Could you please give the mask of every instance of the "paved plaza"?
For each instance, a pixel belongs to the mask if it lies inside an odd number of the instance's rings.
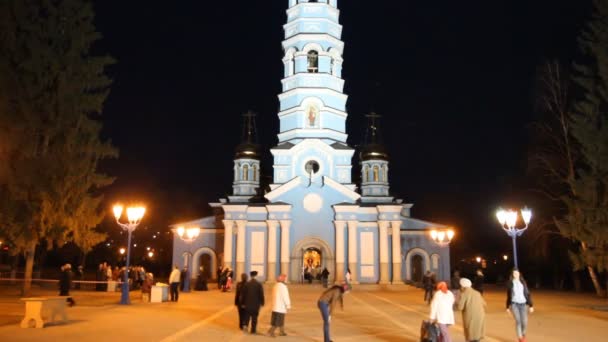
[[[53,325],[43,329],[23,329],[18,326],[24,311],[24,306],[13,292],[13,288],[0,289],[0,341],[131,341],[136,340],[170,342],[169,341],[262,341],[273,339],[265,336],[253,336],[239,331],[233,292],[223,293],[213,288],[207,292],[181,293],[179,303],[142,303],[138,296],[139,292],[132,292],[133,305],[127,306],[118,305],[120,294],[86,291],[73,292],[78,305],[68,309],[69,323]],[[344,311],[338,309],[332,318],[331,331],[333,341],[419,341],[420,322],[428,315],[428,306],[422,302],[423,291],[406,285],[396,286],[360,285],[345,296]],[[605,341],[608,330],[608,302],[592,296],[560,292],[534,291],[536,312],[530,316],[528,341]],[[323,289],[320,285],[289,285],[293,306],[286,319],[287,337],[276,337],[282,341],[322,341],[322,320],[316,305],[316,300]],[[505,293],[499,289],[489,289],[484,295],[488,304],[487,310],[486,341],[516,341],[513,321],[504,310]],[[269,327],[270,313],[268,305],[261,310],[258,331],[265,333]],[[464,341],[460,317],[457,312],[457,324],[450,328],[454,341]],[[37,289],[35,295],[56,295],[54,291]],[[265,292],[268,300],[271,287],[265,286]]]

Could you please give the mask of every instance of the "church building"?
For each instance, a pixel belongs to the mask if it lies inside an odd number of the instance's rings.
[[[190,278],[195,278],[200,268],[213,280],[218,266],[229,266],[237,279],[240,274],[256,270],[260,281],[273,282],[278,274],[285,273],[289,282],[301,282],[304,267],[308,265],[326,267],[330,273],[330,282],[342,282],[347,269],[351,272],[353,283],[401,284],[405,282],[419,282],[427,269],[435,273],[438,279],[449,279],[450,265],[448,243],[436,243],[430,234],[433,229],[443,237],[450,227],[413,218],[409,215],[413,205],[391,196],[389,177],[389,157],[379,137],[378,115],[370,113],[368,133],[358,152],[347,144],[346,113],[347,95],[343,93],[342,69],[344,44],[337,0],[288,0],[287,22],[284,26],[285,38],[282,43],[284,71],[278,116],[280,127],[277,144],[269,150],[274,159],[272,181],[267,192],[260,191],[260,161],[263,152],[256,143],[254,114],[245,114],[245,135],[234,156],[232,195],[211,204],[217,215],[171,225],[174,230],[178,227],[200,227],[201,231],[194,241],[186,242],[174,233],[173,263],[194,270]],[[360,184],[353,183],[352,172],[360,173]],[[354,153],[359,155],[359,165],[352,165]]]

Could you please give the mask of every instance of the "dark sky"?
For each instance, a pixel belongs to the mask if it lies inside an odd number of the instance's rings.
[[[383,139],[391,155],[389,176],[393,195],[413,204],[412,216],[456,226],[458,233],[455,248],[463,253],[499,247],[510,251],[508,237],[501,232],[493,217],[494,210],[503,203],[526,204],[524,184],[528,124],[534,119],[534,76],[536,68],[546,59],[560,58],[568,62],[576,48],[575,37],[588,13],[588,0],[489,1],[452,1],[340,0],[339,4],[345,44],[343,77],[346,81],[349,144],[356,145],[364,138],[364,115],[372,109],[382,115]],[[288,1],[137,1],[99,0],[95,2],[97,29],[105,36],[96,49],[118,59],[109,72],[115,81],[103,113],[104,133],[121,151],[120,159],[106,163],[103,168],[118,179],[108,190],[108,200],[124,199],[145,201],[149,209],[147,224],[163,229],[168,223],[209,214],[208,204],[231,191],[233,152],[241,137],[242,113],[250,109],[258,113],[257,124],[261,142],[267,150],[276,143],[278,130],[278,96],[283,69],[281,45]],[[272,161],[268,158],[262,170],[270,177]]]

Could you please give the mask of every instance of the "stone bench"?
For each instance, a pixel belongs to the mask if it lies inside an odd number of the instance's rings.
[[[54,322],[57,315],[61,316],[61,322],[67,322],[66,305],[67,307],[67,297],[63,296],[50,296],[48,297],[39,297],[21,298],[21,300],[25,302],[25,316],[21,322],[21,328],[26,328],[31,327],[31,323],[33,322],[33,327],[38,328],[43,328],[45,323]]]

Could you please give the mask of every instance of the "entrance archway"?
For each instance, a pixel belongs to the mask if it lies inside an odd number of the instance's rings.
[[[422,277],[425,272],[430,269],[430,258],[428,253],[424,249],[420,248],[413,248],[407,252],[405,261],[406,269],[406,280],[417,282],[422,281]]]
[[[297,242],[292,249],[292,252],[290,256],[290,270],[289,281],[294,282],[298,282],[302,281],[305,258],[307,255],[311,257],[318,253],[318,259],[320,264],[321,270],[326,266],[330,273],[329,278],[330,284],[335,278],[335,258],[333,252],[325,240],[317,237],[305,237]]]
[[[417,283],[422,281],[423,275],[423,260],[421,256],[417,254],[411,258],[411,279],[412,281]]]
[[[192,258],[191,277],[194,278],[197,278],[200,266],[203,266],[203,270],[208,277],[207,279],[216,279],[217,260],[217,256],[214,250],[208,247],[203,247],[196,250],[193,254]]]

